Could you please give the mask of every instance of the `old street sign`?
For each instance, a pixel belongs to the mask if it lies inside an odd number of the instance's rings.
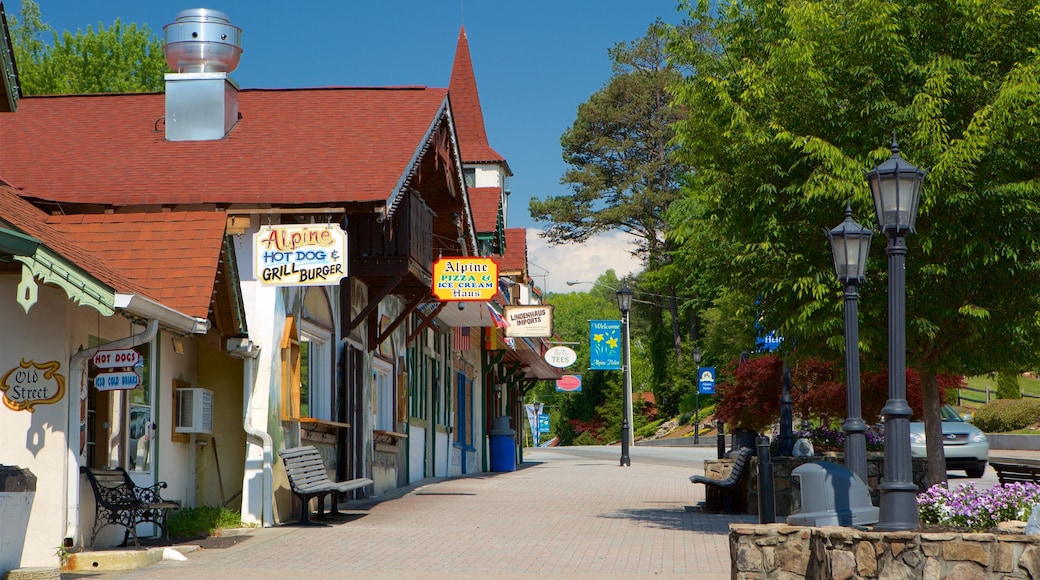
[[[346,233],[336,224],[312,224],[308,225],[285,225],[263,226],[254,236],[254,269],[256,279],[266,286],[304,286],[337,285],[347,274],[347,244]]]
[[[27,410],[33,413],[35,405],[56,403],[63,398],[65,387],[65,378],[57,372],[60,368],[60,363],[56,361],[41,363],[22,360],[19,366],[6,372],[0,380],[0,391],[3,391],[3,404],[14,411]]]
[[[498,264],[490,258],[460,258],[441,258],[433,264],[433,294],[441,301],[490,301],[497,294]]]

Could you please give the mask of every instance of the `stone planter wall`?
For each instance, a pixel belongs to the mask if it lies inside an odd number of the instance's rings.
[[[958,532],[938,533],[903,532],[873,532],[841,527],[799,527],[782,524],[730,524],[731,577],[737,580],[759,580],[778,579],[791,580],[824,578],[842,580],[857,578],[918,578],[927,580],[958,579],[1000,580],[1040,578],[1040,537],[1020,534],[1005,534]]]
[[[775,510],[776,517],[786,517],[800,508],[800,498],[796,497],[791,481],[791,472],[797,467],[806,463],[825,461],[843,464],[844,460],[843,453],[828,453],[809,457],[772,457]],[[752,456],[747,468],[747,473],[742,483],[747,500],[748,515],[758,515],[758,456]],[[879,506],[879,487],[883,474],[883,453],[868,453],[867,462],[868,479],[867,483],[872,493],[872,503]],[[734,459],[725,458],[704,461],[704,473],[709,477],[725,479],[731,471]],[[928,488],[926,459],[912,459],[913,479],[921,492]]]

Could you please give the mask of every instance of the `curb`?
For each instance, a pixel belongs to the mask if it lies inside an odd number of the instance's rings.
[[[168,555],[167,550],[173,551],[181,554],[192,553],[200,548],[196,545],[178,545],[180,546],[155,547],[142,550],[120,550],[70,553],[68,559],[62,568],[62,572],[103,572],[132,570],[143,567],[149,566],[165,559],[173,559]]]

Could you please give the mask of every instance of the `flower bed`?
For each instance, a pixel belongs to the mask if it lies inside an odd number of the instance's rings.
[[[981,490],[971,483],[952,489],[939,485],[933,486],[918,495],[921,529],[902,532],[877,532],[847,527],[808,527],[779,524],[730,524],[730,547],[733,577],[770,579],[843,578],[975,578],[990,580],[1005,580],[1009,578],[1040,578],[1040,537],[1006,532],[999,522],[1028,519],[1034,504],[1040,503],[1040,486],[1029,483],[1014,483]]]
[[[935,485],[917,496],[920,520],[923,525],[930,524],[941,526],[951,526],[978,531],[993,530],[1000,522],[1020,520],[1024,521],[1028,519],[1034,505],[1040,502],[1040,486],[1032,483],[1014,483],[999,485],[989,489],[979,489],[973,482],[951,489],[942,485]]]

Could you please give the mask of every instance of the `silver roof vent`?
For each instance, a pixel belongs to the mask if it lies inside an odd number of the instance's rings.
[[[231,24],[229,18],[222,12],[204,8],[196,8],[181,11],[177,14],[175,22],[164,26],[165,41],[163,49],[168,66],[180,73],[201,72],[233,72],[238,65],[241,52],[241,29]]]

